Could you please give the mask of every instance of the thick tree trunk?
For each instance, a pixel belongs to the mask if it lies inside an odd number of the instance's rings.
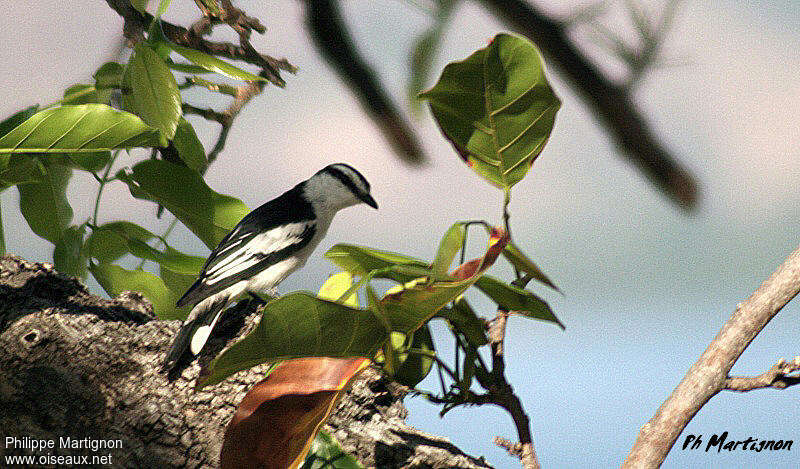
[[[32,455],[36,464],[54,465],[58,455],[72,458],[70,462],[88,462],[95,466],[114,467],[217,467],[223,433],[237,405],[249,388],[263,377],[263,367],[240,373],[216,386],[199,391],[192,389],[200,367],[196,362],[170,383],[159,367],[180,322],[154,320],[149,303],[134,292],[109,301],[92,295],[76,280],[57,273],[47,264],[29,263],[13,257],[0,258],[0,459],[13,455]],[[326,428],[367,467],[434,467],[489,468],[485,461],[468,456],[444,439],[423,434],[403,423],[407,413],[402,404],[403,390],[369,369],[341,402]],[[244,325],[240,322],[221,325],[225,336],[211,342],[211,353],[218,352]]]

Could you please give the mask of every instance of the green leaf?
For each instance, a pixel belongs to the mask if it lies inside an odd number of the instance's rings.
[[[156,14],[156,18],[158,18],[165,13],[167,9],[171,2],[171,0],[161,0],[158,7]]]
[[[173,141],[173,143],[181,159],[190,168],[201,173],[207,166],[206,153],[191,124],[185,119],[181,117]]]
[[[92,103],[109,104],[111,96],[111,89],[102,89],[98,90],[95,85],[83,84],[76,84],[66,89],[60,102],[63,105],[75,105]]]
[[[147,13],[146,9],[148,4],[149,0],[131,0],[131,3],[134,8],[141,13]]]
[[[95,80],[95,88],[99,89],[112,88],[120,88],[125,68],[120,64],[116,62],[106,62],[97,70],[93,76]]]
[[[523,253],[517,246],[512,243],[509,243],[504,250],[502,254],[511,264],[519,270],[530,275],[534,279],[548,286],[557,291],[561,292],[550,279],[540,270],[538,266]]]
[[[339,301],[342,295],[346,294],[352,285],[353,277],[349,272],[339,272],[329,277],[322,286],[319,291],[317,296],[325,300],[334,301],[339,302],[347,306],[359,308],[358,294],[354,292],[347,297]]]
[[[406,340],[401,347],[395,348],[394,352],[396,359],[399,364],[393,376],[396,381],[406,386],[413,388],[427,376],[431,369],[434,362],[435,349],[429,327],[425,325],[413,333],[410,343]]]
[[[328,259],[341,268],[356,275],[365,275],[374,270],[381,269],[395,265],[408,265],[427,268],[428,264],[420,260],[411,257],[396,253],[359,246],[340,243],[335,245],[325,253],[324,257]]]
[[[20,210],[34,233],[54,244],[60,240],[64,231],[72,220],[73,212],[66,197],[66,188],[72,173],[71,169],[61,165],[47,165],[45,174],[39,182],[21,184],[17,186],[20,194]]]
[[[352,456],[346,453],[332,436],[324,430],[320,430],[316,435],[312,443],[311,448],[304,463],[299,469],[363,469],[363,466]]]
[[[436,256],[432,265],[432,270],[437,273],[446,273],[449,269],[456,255],[462,248],[466,234],[466,227],[465,223],[459,222],[452,225],[445,234],[441,240],[437,252]]]
[[[232,65],[218,58],[190,48],[185,47],[172,43],[168,43],[167,46],[174,51],[196,65],[201,67],[209,71],[218,73],[229,78],[246,81],[267,81],[266,78],[253,74]]]
[[[162,58],[151,48],[145,44],[140,43],[135,46],[134,51],[123,76],[123,88],[122,103],[124,109],[140,117],[144,122],[158,130],[161,136],[160,146],[166,146],[168,141],[174,137],[182,112],[182,105],[180,93],[173,75]]]
[[[414,44],[411,56],[411,73],[409,85],[409,89],[413,112],[418,114],[420,102],[418,95],[429,78],[431,65],[442,37],[441,36],[446,25],[457,2],[456,0],[439,0],[434,25],[424,33]]]
[[[135,239],[145,242],[152,239],[156,236],[149,231],[133,223],[125,221],[107,223],[93,229],[86,241],[84,250],[88,257],[97,259],[98,262],[107,264],[115,261],[126,254],[130,253],[130,249],[128,245],[128,239]]]
[[[190,64],[180,63],[173,62],[172,60],[167,60],[166,62],[169,68],[173,70],[188,74],[195,75],[209,73],[213,73],[213,71],[209,70],[204,67],[199,66]]]
[[[0,190],[14,185],[26,183],[41,182],[45,175],[46,169],[35,156],[29,155],[14,155],[9,161],[8,167],[0,173]]]
[[[428,100],[433,114],[439,126],[458,152],[472,168],[491,183],[502,188],[510,188],[524,177],[546,143],[554,125],[556,113],[560,107],[560,102],[547,81],[541,56],[536,47],[526,39],[506,34],[498,34],[489,46],[477,51],[464,60],[447,64],[435,87],[419,96]]]
[[[337,303],[321,299],[309,293],[295,292],[271,301],[262,310],[263,316],[258,326],[250,334],[227,350],[213,361],[211,377],[203,385],[215,384],[234,373],[263,363],[299,357],[372,357],[380,346],[386,341],[388,334],[382,322],[370,311],[353,308]]]
[[[127,183],[131,192],[134,197],[152,200],[162,205],[173,214],[204,242],[212,250],[221,240],[249,211],[246,205],[236,198],[220,194],[211,189],[197,172],[189,168],[161,160],[147,160],[136,165],[129,171],[120,171],[116,176]]]
[[[94,153],[120,148],[127,148],[139,146],[151,146],[157,144],[156,133],[136,116],[101,104],[85,104],[83,105],[67,105],[48,109],[37,113],[0,139],[0,170],[6,167],[10,153]]]
[[[476,287],[489,297],[502,308],[508,311],[513,311],[528,317],[555,323],[564,330],[564,326],[558,319],[545,301],[528,291],[512,285],[507,284],[487,275],[485,275],[476,282]]]
[[[75,226],[71,226],[64,230],[60,240],[55,245],[53,256],[53,262],[56,270],[64,274],[80,278],[85,280],[87,273],[87,267],[88,259],[82,249],[84,244],[85,224]]]
[[[0,136],[3,136],[35,114],[36,114],[40,105],[36,104],[18,112],[6,119],[0,122]]]
[[[439,316],[444,318],[454,327],[464,335],[469,343],[474,346],[481,346],[488,343],[488,337],[486,332],[485,321],[477,315],[463,296],[455,300],[452,307],[443,309]]]
[[[64,159],[59,162],[77,169],[81,169],[90,172],[95,172],[104,168],[109,162],[111,158],[111,151],[102,151],[104,152],[90,153],[73,153],[63,155]]]
[[[110,296],[116,296],[125,291],[136,291],[142,293],[152,304],[157,315],[161,319],[177,319],[179,316],[175,308],[176,295],[168,289],[160,278],[151,273],[140,270],[128,270],[116,265],[100,263],[102,264],[91,264],[89,270],[98,282]]]

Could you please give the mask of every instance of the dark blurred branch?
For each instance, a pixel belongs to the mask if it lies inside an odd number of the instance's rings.
[[[426,158],[412,129],[381,85],[380,81],[358,52],[354,43],[350,36],[335,0],[306,0],[306,23],[315,45],[322,55],[351,89],[358,99],[360,103],[380,129],[395,151],[406,161],[412,163],[420,163]]]
[[[735,363],[756,336],[785,305],[800,292],[800,248],[797,248],[787,259],[747,300],[737,305],[736,310],[699,359],[690,369],[669,397],[661,406],[656,413],[641,429],[634,445],[622,467],[627,468],[656,467],[660,466],[684,428],[706,403],[721,390],[739,387],[741,391],[774,385],[775,380],[782,374],[796,370],[795,365],[800,365],[796,359],[794,364],[780,363],[762,377],[750,378],[729,378],[728,374]]]
[[[524,0],[482,0],[483,4],[512,28],[534,41],[537,45],[560,70],[563,75],[598,117],[624,153],[649,179],[683,209],[692,210],[697,205],[698,187],[694,177],[678,163],[653,132],[634,102],[628,88],[614,83],[587,59],[568,36],[567,25],[548,17],[539,10]]]

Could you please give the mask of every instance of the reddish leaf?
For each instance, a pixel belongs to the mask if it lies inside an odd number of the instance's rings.
[[[370,360],[363,358],[300,358],[286,361],[279,365],[262,381],[253,387],[243,399],[226,431],[221,453],[221,469],[258,468],[297,468],[303,463],[315,435],[355,376],[369,364]]]

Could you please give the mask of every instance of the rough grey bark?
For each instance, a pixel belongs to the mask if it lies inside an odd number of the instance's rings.
[[[109,301],[92,295],[76,280],[57,273],[47,264],[29,263],[14,257],[0,258],[0,455],[111,455],[112,467],[216,467],[225,428],[242,396],[263,377],[263,367],[240,373],[216,386],[195,392],[192,387],[201,367],[195,362],[171,384],[159,369],[166,350],[180,325],[178,321],[155,321],[149,304],[134,292]],[[403,390],[377,373],[368,369],[346,395],[331,418],[328,427],[346,449],[369,467],[438,468],[490,468],[484,461],[466,455],[446,440],[419,432],[403,423],[407,413],[402,404]],[[59,449],[62,438],[122,441],[121,449]],[[6,447],[7,437],[53,440],[56,448],[38,451]],[[218,352],[243,326],[243,322],[222,324],[223,336],[210,343],[210,353]]]

